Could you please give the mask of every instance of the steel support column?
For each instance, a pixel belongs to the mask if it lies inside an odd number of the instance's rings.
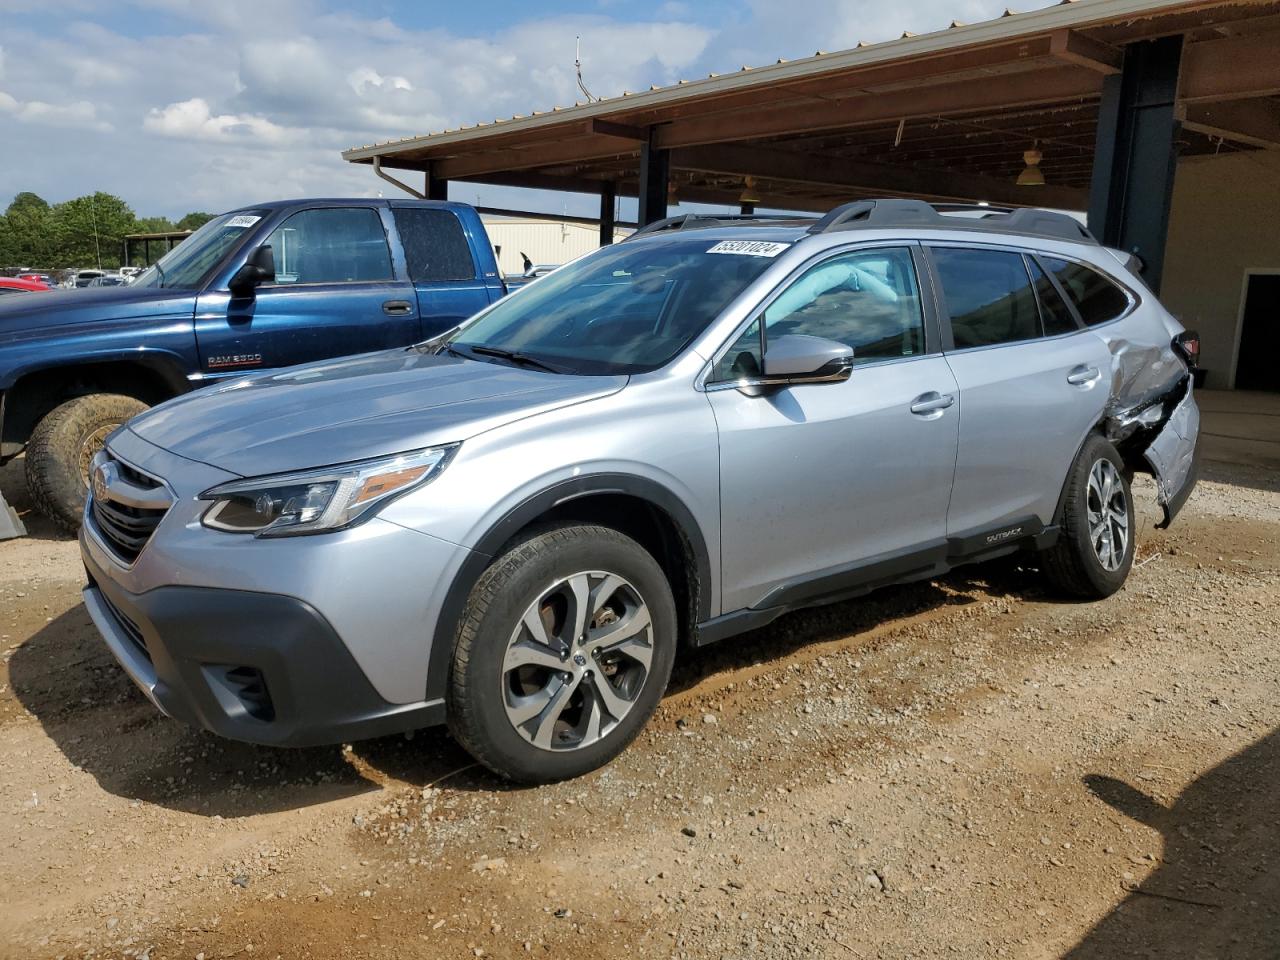
[[[616,186],[613,181],[607,181],[602,184],[600,194],[599,231],[599,243],[601,247],[614,243]]]
[[[1127,46],[1121,74],[1106,77],[1100,106],[1088,216],[1089,228],[1104,244],[1136,254],[1145,262],[1144,279],[1157,293],[1160,285],[1176,165],[1175,142],[1179,126],[1175,112],[1183,38],[1177,35]]]
[[[654,146],[654,138],[651,130],[649,142],[641,143],[639,179],[639,205],[638,222],[641,227],[666,217],[669,182],[669,151]]]
[[[425,175],[425,199],[440,201],[447,201],[449,180],[433,175],[429,169]]]

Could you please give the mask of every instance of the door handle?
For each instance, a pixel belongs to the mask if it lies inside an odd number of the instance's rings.
[[[910,406],[910,410],[913,414],[925,416],[932,414],[938,414],[953,405],[955,400],[954,395],[948,394],[940,394],[934,390],[920,395],[913,400]]]
[[[1078,365],[1069,372],[1066,379],[1069,384],[1079,386],[1090,385],[1098,380],[1101,375],[1100,370],[1095,366]]]
[[[393,316],[401,316],[410,314],[412,310],[412,306],[410,302],[406,300],[389,300],[382,303],[382,309],[385,314]]]

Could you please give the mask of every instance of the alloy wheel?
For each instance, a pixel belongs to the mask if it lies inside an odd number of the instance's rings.
[[[1123,479],[1111,459],[1096,460],[1090,471],[1087,492],[1087,513],[1090,541],[1097,558],[1105,570],[1113,572],[1120,568],[1127,554],[1130,534],[1127,495]]]
[[[645,684],[653,656],[653,628],[649,608],[635,587],[621,576],[603,571],[588,571],[567,576],[546,589],[525,611],[509,640],[501,670],[506,716],[520,736],[540,749],[555,751],[581,749],[605,739],[633,707]]]

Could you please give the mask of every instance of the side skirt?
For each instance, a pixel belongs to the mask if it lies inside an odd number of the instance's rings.
[[[984,561],[1023,550],[1041,550],[1054,545],[1060,529],[1055,525],[1046,527],[1037,518],[1028,517],[987,528],[962,533],[918,547],[822,571],[783,583],[774,588],[756,604],[698,623],[695,633],[695,646],[702,647],[744,632],[762,627],[786,613],[800,609],[834,603],[861,596],[881,587],[912,582],[940,576],[959,566]]]

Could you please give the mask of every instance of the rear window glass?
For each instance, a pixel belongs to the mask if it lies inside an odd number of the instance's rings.
[[[933,255],[950,321],[955,347],[959,349],[1015,342],[1037,338],[1040,334],[1040,319],[1035,295],[1021,254],[1002,251],[949,248],[933,248]]]
[[[475,266],[471,251],[457,216],[448,210],[424,208],[398,207],[393,211],[405,253],[410,277],[415,282],[475,279]]]
[[[1128,297],[1121,288],[1098,272],[1081,264],[1042,256],[1043,264],[1054,274],[1079,313],[1085,324],[1091,326],[1101,324],[1117,318],[1127,310],[1129,303]]]

